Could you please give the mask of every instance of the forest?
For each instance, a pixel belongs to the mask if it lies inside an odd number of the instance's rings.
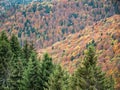
[[[0,0],[0,90],[120,90],[120,0]]]
[[[0,10],[0,31],[3,30],[7,31],[11,37],[12,33],[17,34],[20,40],[21,45],[23,45],[25,39],[29,40],[28,41],[28,42],[33,41],[37,49],[38,48],[44,48],[48,46],[50,46],[56,42],[63,40],[70,34],[73,34],[79,32],[79,31],[84,29],[86,26],[90,26],[94,24],[102,19],[108,18],[117,13],[119,13],[119,9],[120,3],[118,2],[113,5],[113,1],[112,3],[111,0],[102,0],[104,1],[98,0],[73,0],[62,0],[58,1],[48,2],[50,0],[47,0],[43,2],[35,2],[27,5],[21,4],[15,4],[15,2],[14,1],[16,1],[18,0],[14,0],[12,2],[5,4],[6,2],[2,2],[0,6],[3,6],[2,10]]]
[[[11,38],[8,38],[5,32],[2,32],[0,35],[0,90],[114,90],[114,80],[111,75],[110,77],[106,76],[105,72],[103,72],[96,62],[97,62],[96,51],[94,45],[89,45],[87,50],[85,52],[85,56],[81,66],[79,66],[73,74],[72,72],[72,74],[62,68],[61,67],[58,63],[58,65],[53,63],[52,60],[52,59],[47,53],[41,58],[43,59],[37,58],[37,54],[34,48],[33,44],[29,44],[26,40],[25,43],[26,44],[22,47],[21,48],[17,37],[14,35],[13,34]]]

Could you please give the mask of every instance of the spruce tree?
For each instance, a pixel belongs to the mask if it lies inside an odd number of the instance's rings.
[[[27,66],[27,64],[31,56],[32,50],[31,52],[30,45],[28,43],[27,39],[25,42],[24,48],[23,46],[22,53],[23,59],[25,59],[24,64],[24,66]]]
[[[38,84],[42,82],[40,82],[41,78],[40,80],[41,70],[40,60],[39,62],[37,59],[37,54],[34,52],[32,52],[31,56],[28,62],[27,68],[25,70],[23,74],[23,77],[21,83],[22,81],[20,89],[23,90],[23,89],[26,90],[42,90],[40,88],[42,87]],[[29,79],[29,83],[28,81]]]
[[[23,71],[24,70],[23,63],[23,59],[19,58],[16,59],[15,57],[10,64],[11,64],[11,73],[9,79],[10,90],[19,90],[20,85],[21,83]]]
[[[23,60],[21,56],[22,54],[21,53],[21,49],[18,39],[15,35],[12,35],[11,39],[10,40],[10,44],[13,55],[13,58],[11,62],[10,61],[11,69],[11,73],[9,79],[10,89],[13,90],[18,90],[20,86],[20,82],[22,77],[23,69]]]
[[[40,80],[41,72],[41,64],[39,60],[38,61],[36,52],[32,52],[31,57],[32,63],[33,65],[33,69],[31,73],[32,75],[30,81],[30,85],[31,83],[30,87],[31,89],[29,90],[40,90],[41,86],[38,84],[42,82],[40,82],[41,78]]]
[[[73,76],[71,80],[74,82],[71,84],[71,89],[74,90],[115,90],[111,87],[113,87],[113,82],[111,85],[110,79],[109,81],[107,77],[106,77],[104,72],[102,72],[101,68],[97,66],[97,58],[95,53],[95,49],[94,47],[90,45],[88,48],[88,50],[86,52],[84,61],[83,65],[79,67]]]
[[[0,37],[0,41],[4,41],[3,40],[7,42],[8,44],[9,42],[8,37],[7,36],[5,32],[6,31],[2,31]]]
[[[27,60],[29,60],[29,56],[30,58],[29,53],[29,45],[27,40],[26,39],[23,49],[24,58]]]
[[[20,89],[21,90],[31,90],[30,86],[31,86],[30,80],[31,80],[33,68],[33,63],[31,59],[30,59],[28,63],[27,68],[24,70],[21,82]]]
[[[3,32],[0,37],[0,89],[5,90],[3,89],[8,89],[9,86],[8,81],[10,74],[11,70],[10,72],[10,62],[12,59],[13,55],[11,50],[10,45],[8,41],[8,39],[5,33]]]
[[[17,37],[13,34],[10,40],[10,43],[11,49],[13,53],[15,58],[22,56],[21,55],[21,48]]]
[[[34,51],[35,51],[34,45],[32,40],[31,42],[30,47],[31,52]]]
[[[69,75],[67,74],[68,73],[63,70],[62,69],[58,64],[56,67],[53,68],[55,68],[53,72],[50,76],[48,82],[46,83],[47,87],[46,90],[68,90],[68,83]]]
[[[40,90],[45,90],[43,89],[47,88],[46,83],[48,82],[49,78],[49,77],[51,74],[52,72],[53,74],[53,66],[54,66],[52,62],[52,58],[50,57],[49,56],[47,53],[45,54],[44,55],[41,66],[41,70],[40,81],[39,86],[40,84],[41,88]]]

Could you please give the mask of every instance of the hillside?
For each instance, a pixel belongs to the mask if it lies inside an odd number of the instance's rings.
[[[24,43],[25,38],[26,39],[29,41],[33,41],[35,45],[36,48],[43,48],[51,45],[58,41],[63,40],[70,34],[78,32],[81,30],[82,30],[87,26],[93,25],[95,23],[100,20],[111,16],[115,14],[115,10],[110,0],[97,0],[99,1],[93,0],[69,0],[70,1],[64,0],[59,0],[61,1],[47,2],[34,2],[25,6],[23,5],[16,6],[16,8],[12,8],[9,10],[5,12],[7,13],[5,17],[4,14],[0,17],[1,18],[0,23],[0,31],[5,30],[8,32],[9,36],[13,35],[11,34],[13,33],[17,35],[19,37],[21,44],[22,47]]]
[[[66,68],[71,74],[82,61],[84,57],[84,49],[85,51],[87,46],[88,48],[90,41],[95,46],[97,50],[98,60],[98,64],[100,64],[104,72],[106,70],[108,75],[114,75],[114,76],[117,81],[116,88],[119,88],[120,79],[119,76],[119,72],[120,67],[119,63],[120,57],[120,15],[115,15],[120,13],[120,4],[119,0],[57,0],[48,2],[48,0],[40,2],[32,2],[31,3],[32,0],[29,0],[23,3],[22,1],[18,3],[17,0],[13,0],[13,1],[9,3],[8,0],[3,0],[1,1],[0,2],[0,32],[4,30],[5,31],[6,31],[9,37],[10,38],[12,34],[14,34],[18,36],[19,40],[21,46],[24,46],[24,41],[27,39],[31,44],[31,41],[34,45],[40,56],[45,52],[48,52],[52,57],[55,63],[60,63],[62,67]]]
[[[120,83],[119,73],[120,65],[119,63],[120,59],[120,15],[115,15],[109,18],[105,19],[104,19],[96,23],[92,26],[87,27],[83,30],[78,32],[79,33],[71,34],[64,40],[56,43],[51,46],[44,49],[41,49],[38,51],[40,56],[44,53],[47,52],[52,56],[55,63],[61,63],[62,66],[67,69],[71,72],[73,72],[76,67],[77,67],[79,63],[81,63],[84,56],[84,51],[89,44],[89,42],[92,42],[95,46],[97,50],[98,62],[102,67],[105,72],[106,70],[108,75],[114,74],[118,82],[117,83],[118,87]]]
[[[63,86],[68,89],[67,86],[69,86],[75,90],[70,84],[76,80],[81,79],[80,73],[86,78],[87,73],[89,73],[91,78],[91,76],[94,72],[94,75],[92,79],[90,79],[88,77],[85,84],[83,80],[83,84],[87,86],[92,90],[93,83],[98,88],[100,88],[95,90],[101,90],[101,82],[102,78],[98,75],[98,79],[100,79],[100,85],[96,85],[94,82],[94,76],[96,79],[96,73],[99,74],[106,72],[103,76],[108,77],[109,81],[105,80],[105,87],[109,87],[106,83],[110,81],[111,87],[114,88],[111,75],[112,75],[115,81],[115,90],[120,90],[120,0],[0,0],[0,68],[0,72],[2,77],[0,77],[0,90],[3,90],[3,88],[13,90],[8,87],[15,88],[15,90],[20,87],[20,90],[32,90],[36,88],[43,88],[39,90],[45,90],[44,85],[46,85],[46,78],[53,79],[49,81],[47,86],[49,87],[49,84],[53,85],[51,81],[55,80],[54,84],[58,83],[57,88],[61,88]],[[102,67],[102,71],[96,72],[96,68],[99,69],[98,65]],[[55,78],[58,77],[62,75],[60,83],[61,83],[59,87],[59,81]],[[88,56],[87,60],[84,59],[87,51],[92,55],[86,55]],[[95,49],[98,62],[97,60],[97,65],[94,57],[95,53]],[[30,89],[23,89],[23,84],[18,80],[23,80],[24,87],[28,88]],[[56,68],[55,72],[49,72],[52,68]],[[92,82],[90,87],[88,79]],[[76,90],[78,90],[78,86],[75,83]],[[47,52],[51,56],[50,58],[48,54],[42,55]],[[13,83],[9,80],[14,78]],[[96,49],[93,47],[88,47],[92,44]],[[63,82],[67,84],[69,83],[69,85],[63,85]],[[54,75],[49,78],[49,74]],[[43,83],[42,79],[45,79],[45,83]],[[88,63],[85,65],[83,65],[83,62]],[[71,77],[75,77],[73,81]],[[85,67],[86,72],[85,70],[81,67]],[[91,68],[91,73],[88,72]],[[91,56],[93,61],[91,63]],[[90,67],[88,64],[89,62],[91,65]],[[48,75],[48,76],[44,77],[44,75]],[[33,81],[37,81],[37,85],[35,82]],[[11,84],[17,84],[12,86]],[[57,90],[55,89],[49,89],[52,90]],[[84,73],[81,72],[82,69]],[[106,88],[102,90],[107,90]],[[76,73],[77,69],[78,73]],[[66,77],[66,81],[64,80]],[[88,85],[86,84],[88,81]]]

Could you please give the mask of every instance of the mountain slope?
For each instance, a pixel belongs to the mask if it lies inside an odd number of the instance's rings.
[[[95,46],[97,50],[98,62],[102,67],[104,71],[107,71],[107,74],[110,75],[115,75],[115,78],[116,78],[118,87],[119,87],[120,80],[119,76],[117,77],[116,75],[119,75],[120,71],[119,72],[120,64],[120,15],[115,15],[109,18],[105,19],[104,19],[99,22],[96,23],[92,26],[86,27],[84,30],[80,31],[77,33],[69,35],[65,40],[58,42],[47,48],[38,50],[39,56],[44,53],[47,52],[52,56],[55,63],[60,63],[63,67],[67,69],[71,72],[78,66],[78,64],[82,62],[84,55],[84,51],[89,44],[89,42],[92,42]]]
[[[84,56],[84,51],[89,45],[91,41],[94,46],[95,46],[97,50],[98,62],[102,67],[103,71],[107,71],[107,75],[111,75],[111,74],[115,77],[116,81],[116,88],[120,88],[120,84],[119,86],[120,80],[120,63],[120,15],[115,15],[115,13],[119,14],[120,12],[120,0],[53,0],[50,3],[51,0],[45,0],[42,2],[34,2],[27,4],[28,2],[29,1],[31,2],[33,0],[27,0],[28,1],[24,4],[20,2],[18,2],[22,4],[15,4],[15,2],[13,1],[17,1],[19,0],[12,0],[11,4],[5,1],[11,1],[9,0],[2,0],[2,3],[0,0],[0,31],[1,31],[5,30],[10,38],[12,34],[18,35],[21,46],[23,46],[26,39],[30,42],[34,42],[33,43],[35,47],[38,51],[40,57],[44,52],[47,52],[51,54],[55,63],[60,63],[63,67],[67,69],[72,73],[76,68],[83,60]]]
[[[54,43],[61,40],[64,40],[69,34],[79,32],[79,31],[84,29],[87,26],[89,26],[100,20],[111,16],[115,14],[115,11],[113,6],[110,0],[97,0],[99,1],[93,0],[69,0],[70,1],[64,0],[60,1],[48,2],[41,2],[43,3],[35,2],[30,4],[26,6],[20,5],[15,11],[14,10],[13,9],[8,12],[6,13],[8,13],[10,17],[7,16],[4,20],[2,16],[2,18],[0,24],[0,31],[2,30],[6,30],[9,34],[10,36],[12,33],[17,34],[20,39],[21,43],[22,46],[24,44],[24,40],[27,39],[30,41],[32,40],[35,44],[35,47],[38,48],[43,48],[49,46],[50,46]],[[13,14],[10,14],[12,11],[13,10]]]

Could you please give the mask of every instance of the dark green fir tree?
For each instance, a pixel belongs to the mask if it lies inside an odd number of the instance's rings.
[[[15,58],[22,56],[21,55],[21,49],[18,39],[15,35],[12,35],[11,40],[10,38],[10,43],[11,49],[13,53]]]
[[[13,53],[13,58],[11,62],[10,61],[11,67],[11,74],[9,79],[10,89],[13,90],[19,90],[20,84],[22,78],[23,68],[24,70],[23,65],[23,60],[24,60],[21,55],[22,55],[21,52],[22,54],[21,49],[18,39],[15,35],[12,35],[11,40],[10,38],[10,43],[11,49]]]
[[[34,53],[33,47],[31,50],[31,47],[27,40],[26,40],[24,45],[22,49],[22,56],[24,60],[23,64],[25,68],[26,68],[28,64],[26,63],[28,63],[30,58],[32,54],[33,51]]]
[[[4,41],[3,40],[7,42],[8,44],[9,42],[8,37],[7,36],[5,32],[6,31],[2,31],[0,37],[0,41]]]
[[[0,90],[2,90],[7,89],[5,90],[9,89],[9,83],[8,82],[11,71],[10,72],[10,67],[11,67],[10,63],[13,57],[12,51],[11,50],[10,45],[8,41],[8,39],[5,33],[3,31],[2,34],[0,36]]]
[[[26,39],[23,49],[23,56],[27,63],[27,60],[28,62],[31,54],[30,53],[30,48],[27,40]]]

